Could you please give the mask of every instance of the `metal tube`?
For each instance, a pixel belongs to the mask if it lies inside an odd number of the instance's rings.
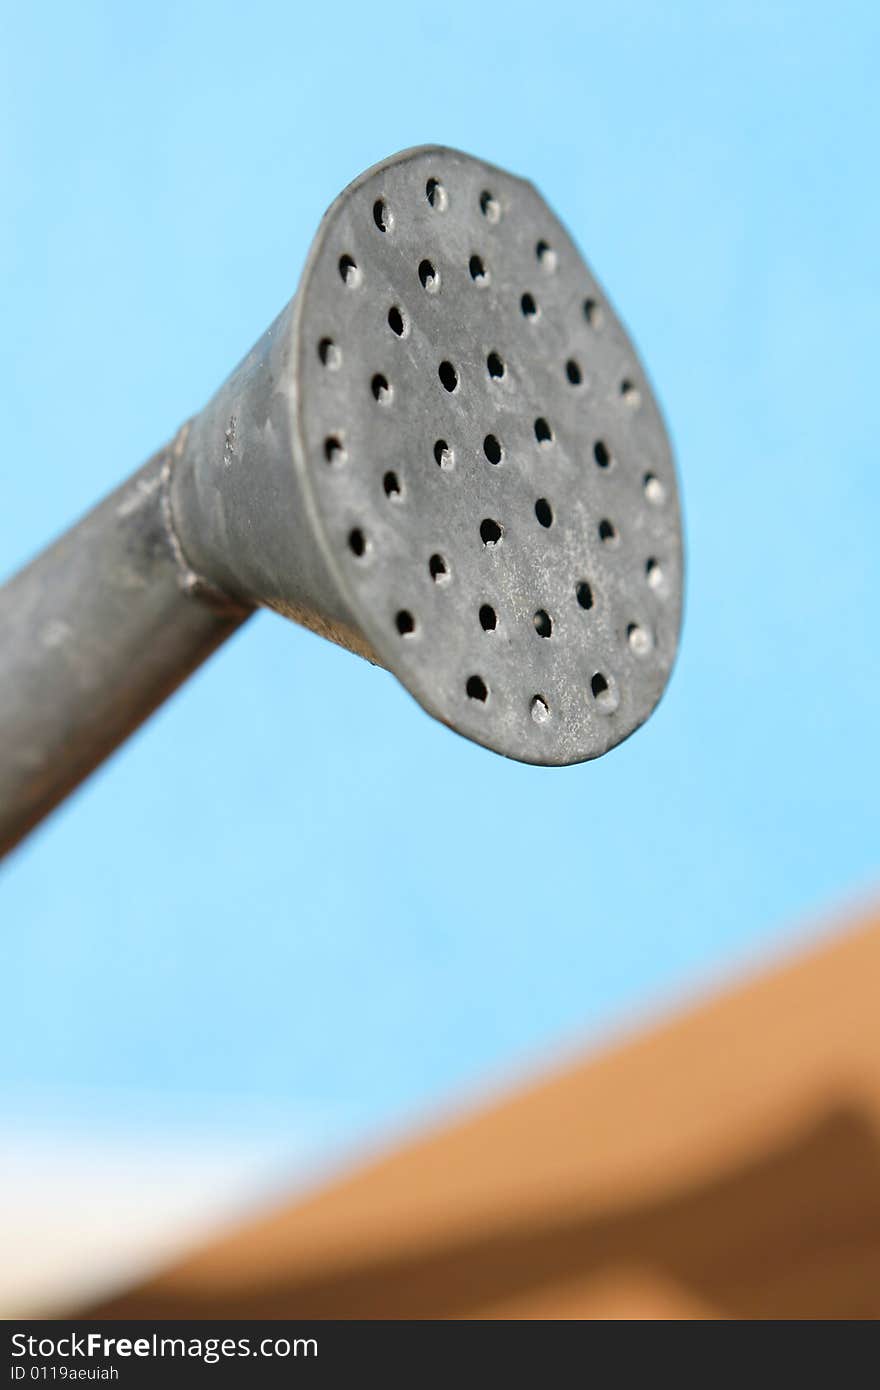
[[[158,454],[0,590],[0,856],[10,850],[137,727],[252,611],[197,582],[184,562],[170,526],[167,491],[171,449]]]
[[[404,152],[367,171],[340,195],[318,228],[296,295],[214,397],[166,448],[0,592],[0,855],[13,846],[166,698],[258,605],[268,606],[392,671],[427,711],[454,730],[506,756],[546,766],[597,758],[626,738],[650,715],[665,687],[677,649],[682,593],[682,545],[674,462],[657,403],[634,348],[605,294],[565,229],[530,184],[462,153],[434,146]]]

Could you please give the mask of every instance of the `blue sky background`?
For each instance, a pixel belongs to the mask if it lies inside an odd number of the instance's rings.
[[[879,12],[874,4],[459,4],[157,3],[3,6],[0,58],[0,403],[3,425],[0,569],[9,573],[139,463],[202,404],[293,293],[312,232],[334,194],[364,167],[400,148],[432,140],[461,147],[532,178],[569,225],[635,335],[667,413],[677,450],[688,527],[688,598],[681,659],[663,706],[640,734],[599,763],[569,770],[536,770],[494,757],[431,722],[390,677],[273,615],[260,615],[0,871],[0,1089],[6,1114],[62,1117],[72,1125],[183,1125],[199,1115],[236,1133],[252,1119],[307,1144],[348,1145],[444,1106],[795,940],[827,912],[878,887],[879,467],[877,440],[880,200],[876,175]]]

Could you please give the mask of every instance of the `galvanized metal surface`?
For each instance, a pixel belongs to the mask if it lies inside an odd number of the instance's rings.
[[[507,756],[539,764],[571,763],[598,756],[628,736],[655,708],[673,665],[681,615],[682,547],[674,463],[656,402],[630,340],[566,231],[530,184],[460,152],[430,146],[402,153],[368,171],[341,194],[320,225],[296,297],[203,411],[182,430],[175,443],[0,591],[0,852],[14,844],[260,603],[274,608],[392,670],[430,713],[467,737]]]
[[[597,756],[623,740],[647,718],[662,693],[675,656],[681,612],[682,546],[674,464],[656,402],[631,342],[566,231],[531,185],[458,151],[429,147],[403,153],[369,171],[347,188],[327,214],[312,247],[298,295],[194,425],[172,491],[176,526],[192,566],[232,593],[276,607],[390,668],[431,714],[489,748],[534,764],[570,763]]]
[[[303,280],[296,323],[300,439],[315,514],[357,624],[380,657],[428,709],[456,730],[506,755],[534,763],[571,763],[603,753],[644,721],[662,692],[675,654],[680,617],[681,553],[675,478],[666,436],[642,368],[609,303],[560,223],[530,185],[475,160],[444,150],[421,151],[371,173],[338,203],[325,223]],[[342,447],[327,461],[327,440],[338,438]],[[322,359],[333,342],[338,366]],[[357,270],[340,273],[348,255]]]
[[[185,573],[168,527],[164,483],[170,455],[164,450],[0,590],[0,856],[10,850],[121,742],[241,623],[248,610],[208,597],[189,596],[184,585]]]

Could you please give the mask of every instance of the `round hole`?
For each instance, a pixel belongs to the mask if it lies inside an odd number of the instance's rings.
[[[372,377],[371,384],[371,391],[374,398],[378,403],[385,405],[389,404],[391,399],[392,389],[386,377],[382,373],[377,373]]]
[[[469,258],[469,272],[473,281],[478,284],[484,284],[488,283],[489,277],[484,263],[482,259],[479,255],[475,254]]]
[[[536,501],[534,510],[536,517],[541,526],[548,529],[553,524],[553,513],[550,505],[546,498],[540,498]]]
[[[433,452],[435,461],[439,467],[446,469],[451,469],[454,463],[454,455],[453,451],[445,440],[440,439],[435,442]]]
[[[339,258],[338,267],[340,276],[345,284],[352,288],[358,285],[361,279],[361,273],[357,264],[350,255],[344,254]]]
[[[627,628],[627,640],[630,648],[637,656],[644,656],[650,651],[652,644],[652,639],[649,631],[636,623],[630,623]]]
[[[387,321],[389,326],[394,334],[399,337],[403,337],[406,331],[407,325],[403,314],[399,307],[393,306],[388,310]]]
[[[485,631],[494,631],[497,626],[497,615],[495,610],[490,604],[483,604],[479,610],[479,619],[481,627]]]
[[[535,630],[539,637],[544,638],[548,638],[552,635],[553,627],[553,622],[548,613],[544,609],[536,611],[533,618]]]
[[[594,459],[596,463],[600,468],[607,469],[613,460],[606,444],[602,440],[598,440],[594,445],[593,452]]]
[[[325,337],[320,340],[318,347],[319,359],[328,370],[336,370],[341,366],[342,355],[340,349],[331,338]]]
[[[497,200],[489,190],[484,190],[480,196],[480,204],[481,212],[488,222],[494,224],[498,222],[500,218],[500,206]]]
[[[471,675],[466,682],[466,693],[470,699],[485,703],[488,698],[488,688],[482,677],[478,675]]]
[[[383,488],[386,496],[392,499],[399,499],[401,495],[401,486],[398,475],[393,470],[389,470],[384,474],[383,481]]]
[[[488,434],[484,439],[483,444],[484,453],[487,459],[491,464],[496,465],[500,463],[503,455],[502,447],[497,437],[492,434]]]
[[[374,202],[373,209],[373,219],[377,228],[383,233],[391,229],[393,222],[392,217],[384,200],[380,198]]]
[[[486,363],[489,376],[497,380],[505,375],[505,364],[500,356],[497,352],[493,351],[488,354]]]
[[[438,552],[430,556],[428,566],[430,575],[436,583],[442,583],[448,580],[449,576],[448,569],[445,559]]]
[[[534,431],[536,439],[540,444],[553,442],[553,432],[547,420],[543,417],[540,417],[534,421]]]
[[[616,687],[602,672],[596,672],[591,679],[590,686],[591,692],[597,706],[603,713],[610,714],[618,707],[619,699]]]
[[[583,580],[577,583],[575,592],[578,604],[583,610],[589,610],[593,607],[594,601],[592,590],[590,585],[587,581]]]
[[[543,723],[548,720],[550,714],[549,707],[545,699],[540,695],[536,695],[531,699],[530,708],[531,717],[535,723]]]
[[[598,527],[598,534],[601,541],[606,544],[612,544],[616,542],[618,538],[618,533],[616,528],[612,522],[606,518],[601,520]]]
[[[425,191],[426,198],[432,208],[436,211],[441,211],[445,210],[448,204],[448,199],[445,188],[439,180],[432,177],[427,180]]]
[[[652,504],[657,506],[662,505],[665,500],[666,494],[664,486],[658,477],[651,473],[647,473],[643,479],[643,487],[646,499]]]
[[[533,296],[530,292],[526,292],[521,296],[520,303],[520,307],[522,315],[527,318],[535,318],[538,313],[538,306]]]
[[[601,305],[593,298],[585,298],[583,305],[583,311],[585,319],[592,328],[597,330],[602,327],[604,317]]]
[[[557,263],[557,259],[556,254],[546,241],[542,240],[536,244],[535,251],[536,257],[543,269],[549,273],[555,271]]]
[[[491,547],[499,543],[502,537],[502,528],[494,519],[486,518],[480,524],[480,535],[484,545],[488,547]]]
[[[359,558],[364,555],[367,547],[366,537],[362,529],[357,527],[349,531],[348,542],[349,547],[353,554]]]
[[[438,369],[438,373],[441,383],[446,391],[451,393],[455,391],[458,385],[458,375],[456,370],[451,362],[444,360],[440,365]]]
[[[344,447],[340,438],[334,435],[326,438],[324,442],[324,454],[326,461],[332,465],[337,465],[345,462],[347,455]]]
[[[582,372],[579,364],[573,357],[566,362],[565,370],[568,381],[571,385],[576,386],[582,384]]]
[[[653,590],[657,591],[663,587],[665,577],[661,566],[658,560],[652,557],[647,560],[645,567],[645,571],[648,584]]]
[[[439,274],[430,260],[425,259],[420,262],[418,269],[418,273],[420,281],[424,289],[429,293],[436,293],[439,289]]]
[[[636,408],[640,404],[641,398],[640,393],[635,383],[628,379],[624,379],[620,385],[620,394],[625,404],[632,408]]]
[[[414,617],[409,610],[402,609],[397,612],[395,619],[396,626],[398,631],[401,636],[411,635],[414,631],[416,626]]]

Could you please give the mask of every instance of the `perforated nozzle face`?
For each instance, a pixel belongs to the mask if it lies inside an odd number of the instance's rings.
[[[395,157],[360,176],[330,208],[313,246],[297,299],[294,332],[299,468],[322,547],[348,607],[371,647],[429,712],[469,738],[510,757],[537,764],[566,764],[598,756],[624,739],[648,717],[663,691],[676,651],[681,609],[682,551],[674,464],[658,408],[629,338],[569,236],[532,185],[459,152],[425,147]]]

